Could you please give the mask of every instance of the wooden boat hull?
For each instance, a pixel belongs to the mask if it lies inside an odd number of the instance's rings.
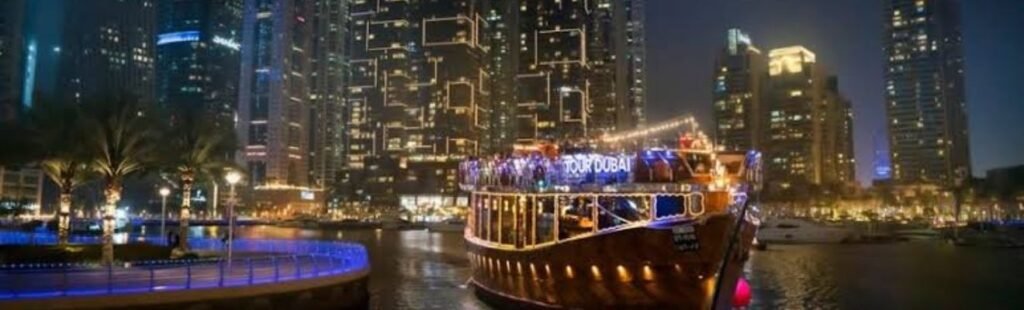
[[[558,243],[527,250],[496,247],[472,237],[467,237],[468,252],[473,269],[472,283],[481,299],[498,308],[573,308],[688,309],[731,308],[731,300],[737,279],[740,275],[757,226],[745,221],[732,255],[727,261],[723,289],[717,302],[713,301],[715,282],[736,217],[729,213],[701,217],[697,220],[683,219],[668,221],[656,221],[649,225],[599,233],[585,238],[562,241]],[[693,251],[683,251],[677,248],[673,240],[673,227],[692,225],[700,247]]]

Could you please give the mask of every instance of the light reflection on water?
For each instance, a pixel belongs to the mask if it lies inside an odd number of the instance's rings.
[[[239,227],[238,237],[245,238],[302,239],[342,240],[358,242],[366,246],[371,258],[371,307],[375,309],[489,309],[476,299],[471,289],[462,288],[470,274],[469,264],[465,254],[465,248],[461,233],[441,233],[418,230],[397,231],[393,230],[347,230],[343,231],[272,227],[268,226]],[[198,234],[208,236],[215,230],[204,228]]]
[[[1024,250],[992,249],[955,247],[939,242],[919,242],[875,245],[770,245],[768,251],[753,252],[745,269],[754,294],[753,309],[1009,309],[1024,309],[1024,298],[1019,297],[1024,290]],[[372,265],[371,283],[372,309],[487,309],[464,285],[470,273],[461,233],[441,233],[418,230],[348,230],[342,231],[254,226],[239,228],[238,237],[243,238],[309,239],[343,240],[358,242],[368,247]],[[196,232],[207,236],[226,231],[205,226]]]
[[[809,308],[840,309],[1024,309],[1024,299],[1020,295],[1024,290],[1024,250],[958,247],[937,241],[864,245],[770,245],[768,251],[752,253],[752,258],[746,268],[754,295],[753,306],[760,309],[805,309]]]

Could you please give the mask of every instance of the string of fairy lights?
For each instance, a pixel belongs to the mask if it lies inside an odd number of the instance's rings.
[[[699,125],[693,116],[683,116],[650,126],[616,134],[607,134],[600,138],[600,142],[613,144],[628,141],[634,141],[638,139],[646,138],[661,134],[667,131],[675,130],[681,127],[690,126],[691,132],[699,139],[707,140],[707,136],[699,129]]]

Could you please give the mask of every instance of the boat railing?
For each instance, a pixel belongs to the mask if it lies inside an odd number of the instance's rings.
[[[662,221],[673,221],[698,218],[705,215],[728,212],[730,206],[736,203],[732,191],[715,191],[711,192],[669,193],[529,193],[474,192],[471,198],[467,234],[472,240],[493,247],[508,249],[530,249],[619,230],[648,225]]]

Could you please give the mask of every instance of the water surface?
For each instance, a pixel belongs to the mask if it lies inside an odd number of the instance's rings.
[[[767,251],[754,252],[745,270],[753,290],[752,308],[759,309],[1024,309],[1024,250],[955,247],[941,242],[909,242],[892,244],[858,245],[774,245]],[[368,248],[373,271],[371,277],[371,306],[375,309],[488,309],[465,287],[470,271],[461,234],[431,232],[420,230],[397,231],[391,230],[356,230],[334,231],[257,226],[240,228],[239,235],[244,238],[278,238],[346,240],[362,243]],[[197,233],[217,234],[216,228],[197,228]]]

